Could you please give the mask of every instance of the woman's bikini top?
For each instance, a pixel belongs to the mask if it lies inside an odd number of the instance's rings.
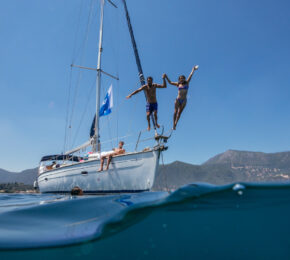
[[[184,86],[180,86],[179,85],[178,90],[184,90],[182,89],[188,90],[189,86],[187,85],[182,85]]]

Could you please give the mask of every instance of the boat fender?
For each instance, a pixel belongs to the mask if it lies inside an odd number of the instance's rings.
[[[38,182],[35,180],[33,184],[34,189],[38,189]]]

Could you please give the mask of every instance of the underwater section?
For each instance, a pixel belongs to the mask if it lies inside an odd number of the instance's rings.
[[[59,195],[4,195],[0,197],[0,259],[67,259],[135,259],[215,259],[221,257],[228,259],[290,259],[289,223],[290,211],[290,184],[235,184],[223,186],[218,186],[197,183],[184,186],[172,193],[162,192],[147,192],[143,193],[100,196],[85,196],[75,197]]]

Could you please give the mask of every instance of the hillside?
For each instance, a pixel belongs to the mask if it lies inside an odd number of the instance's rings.
[[[221,163],[213,164],[193,165],[177,161],[170,164],[159,167],[159,170],[155,180],[153,190],[158,190],[175,189],[185,184],[196,182],[204,182],[219,185],[221,185],[239,182],[290,182],[290,169],[271,168],[267,167],[255,166],[248,165],[244,166],[236,167],[229,164]]]
[[[236,182],[239,176],[235,176],[236,174],[232,172],[229,168],[222,166],[217,165],[215,166],[204,166],[188,164],[183,162],[175,161],[176,162],[159,167],[159,170],[155,180],[154,190],[158,190],[166,188],[175,189],[181,186],[189,183],[198,182],[205,182],[215,184],[221,184]]]
[[[257,152],[241,151],[233,150],[229,150],[225,152],[217,155],[211,158],[202,165],[206,165],[229,164],[236,167],[249,165],[250,166],[255,166],[275,168],[286,169],[290,169],[290,152],[269,153]]]
[[[0,169],[0,183],[14,183],[16,182],[25,184],[29,185],[33,184],[33,183],[37,176],[37,168],[32,168],[34,169],[28,169],[21,172],[10,172],[3,169]]]

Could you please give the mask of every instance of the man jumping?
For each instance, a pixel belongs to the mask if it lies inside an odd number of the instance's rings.
[[[132,97],[134,95],[144,90],[146,94],[146,102],[147,100],[146,109],[146,113],[148,124],[148,130],[149,132],[151,128],[150,123],[150,116],[153,112],[155,120],[156,127],[158,128],[160,127],[158,123],[157,122],[157,115],[158,105],[156,97],[156,88],[166,88],[167,86],[165,78],[165,74],[163,74],[162,79],[163,79],[163,83],[162,85],[154,83],[153,84],[153,79],[150,75],[147,79],[147,84],[141,87],[126,97],[128,99]]]

